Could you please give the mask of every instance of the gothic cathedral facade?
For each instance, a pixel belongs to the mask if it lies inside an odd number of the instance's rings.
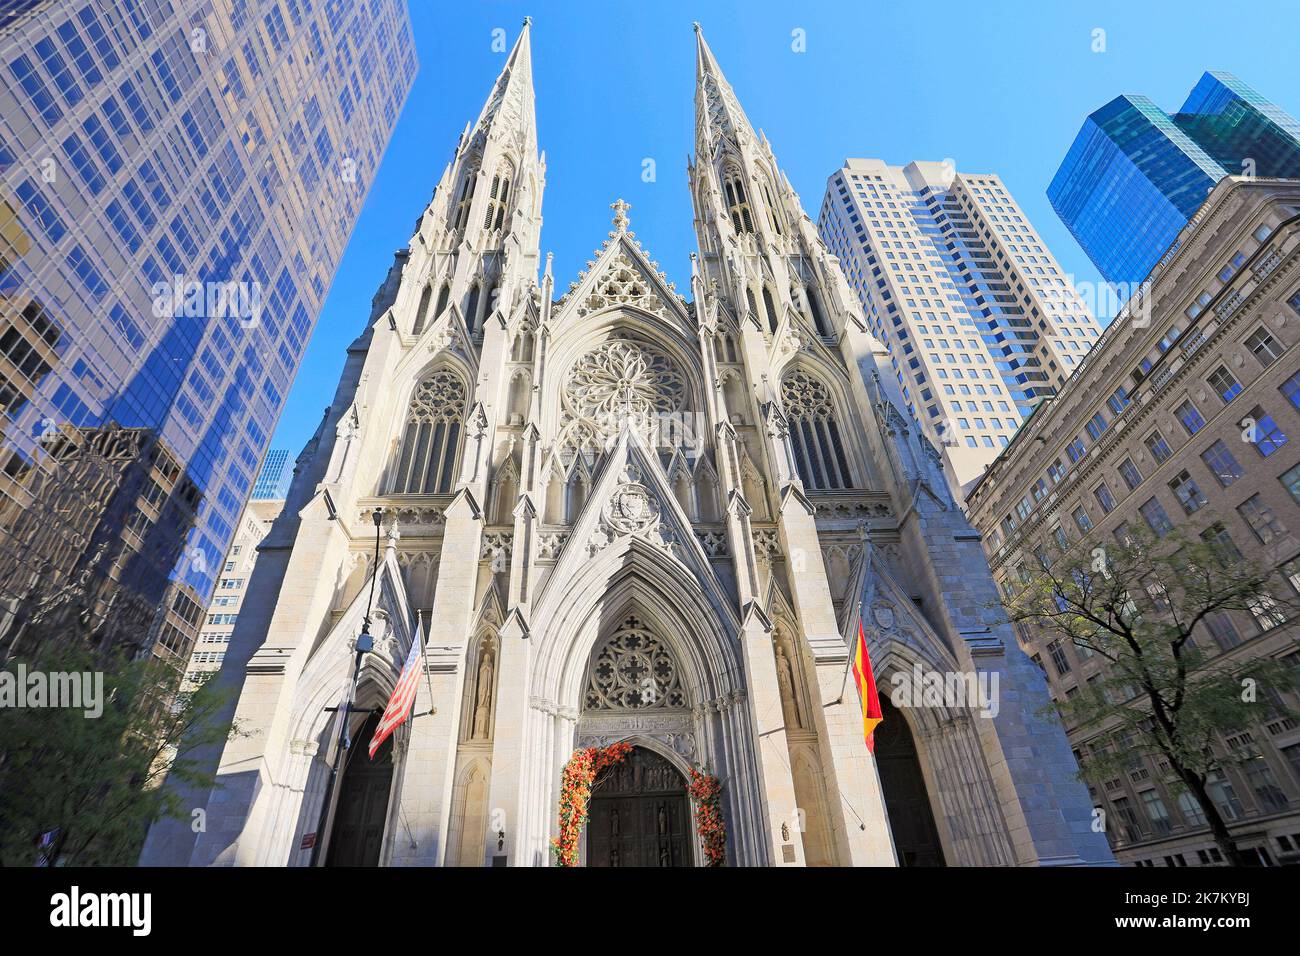
[[[194,799],[206,823],[160,822],[149,835],[143,862],[200,865],[550,866],[563,767],[575,748],[629,741],[632,756],[595,791],[580,856],[585,865],[700,865],[703,857],[686,788],[692,767],[721,779],[727,865],[1079,865],[1112,861],[1062,730],[1039,712],[1047,701],[1044,679],[992,607],[998,599],[977,536],[951,498],[937,452],[908,418],[888,359],[762,135],[755,133],[697,26],[696,152],[688,171],[697,240],[689,299],[675,291],[629,227],[628,205],[614,202],[613,228],[579,278],[560,296],[538,246],[546,168],[536,137],[527,21],[480,116],[465,132],[411,238],[376,295],[367,329],[351,345],[335,398],[298,460],[284,511],[262,543],[220,678],[231,686],[238,733],[208,758],[218,786]],[[894,677],[924,672],[992,677],[999,706],[889,706]],[[418,630],[429,635],[413,715],[371,760],[365,748]],[[845,666],[861,612],[886,713],[872,755],[864,745],[858,697]],[[332,776],[339,706],[353,673],[356,639],[367,616],[376,644],[361,660],[344,767]]]

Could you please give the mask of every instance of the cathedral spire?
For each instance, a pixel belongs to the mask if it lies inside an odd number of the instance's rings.
[[[489,135],[499,130],[523,139],[521,146],[535,148],[536,138],[535,102],[533,85],[530,36],[531,32],[531,17],[525,17],[522,29],[470,134],[463,145],[472,144],[483,134]]]
[[[721,136],[736,143],[738,132],[751,139],[755,138],[753,129],[731,87],[706,41],[698,21],[694,26],[696,37],[696,155],[708,156]]]

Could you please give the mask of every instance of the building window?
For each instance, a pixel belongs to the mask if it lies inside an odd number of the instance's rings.
[[[1071,668],[1069,661],[1059,640],[1054,640],[1047,645],[1047,649],[1059,676],[1063,676],[1069,673]]]
[[[514,174],[513,169],[508,162],[503,162],[501,168],[493,178],[483,227],[487,231],[501,231],[505,224],[511,182]]]
[[[1168,483],[1187,515],[1193,514],[1208,503],[1207,499],[1195,482],[1188,471],[1182,470]]]
[[[1217,440],[1201,454],[1202,460],[1221,486],[1227,487],[1240,478],[1243,472],[1239,464],[1229,449],[1223,441]]]
[[[1108,513],[1114,509],[1115,505],[1115,501],[1107,485],[1104,482],[1093,489],[1094,496],[1104,513]]]
[[[734,229],[738,233],[754,233],[753,223],[741,172],[734,167],[728,167],[724,173],[724,193]]]
[[[1094,441],[1100,438],[1107,427],[1107,423],[1102,413],[1098,412],[1089,420],[1085,427],[1087,432]]]
[[[848,488],[852,486],[852,478],[844,445],[828,388],[820,381],[800,369],[786,376],[782,385],[783,402],[798,473],[805,486],[811,490]]]
[[[1140,485],[1143,479],[1140,473],[1131,460],[1126,458],[1119,464],[1119,471],[1128,488],[1133,491]]]
[[[1240,384],[1224,366],[1220,366],[1208,376],[1208,382],[1225,404],[1231,401],[1243,390]]]
[[[1159,431],[1155,431],[1146,437],[1144,443],[1153,456],[1157,463],[1162,463],[1169,459],[1172,455],[1172,450],[1164,438]]]
[[[1085,447],[1081,438],[1076,438],[1066,448],[1067,454],[1072,463],[1077,463],[1084,457],[1085,451]]]
[[[1222,651],[1227,651],[1241,643],[1241,638],[1229,615],[1224,612],[1214,612],[1207,615],[1202,619],[1211,637]]]
[[[1279,475],[1279,480],[1281,481],[1298,505],[1300,505],[1300,464]]]
[[[1261,632],[1286,624],[1286,615],[1273,597],[1266,593],[1259,593],[1247,599],[1247,606]]]
[[[1245,813],[1243,807],[1239,800],[1231,783],[1222,770],[1216,769],[1207,774],[1206,788],[1219,811],[1228,820],[1237,820]]]
[[[409,406],[396,464],[391,480],[391,494],[441,494],[451,492],[454,483],[466,394],[465,386],[457,374],[448,369],[437,370],[417,386]]]
[[[1273,336],[1265,328],[1260,328],[1249,336],[1245,341],[1245,345],[1262,365],[1266,367],[1279,358],[1283,350],[1281,346]]]
[[[1080,532],[1085,534],[1092,529],[1092,523],[1090,518],[1085,509],[1081,505],[1073,510],[1073,519]]]
[[[1286,809],[1288,805],[1287,797],[1278,785],[1270,767],[1261,754],[1255,754],[1245,765],[1245,776],[1263,812],[1274,812]]]
[[[1159,501],[1153,497],[1146,502],[1140,507],[1140,511],[1151,530],[1158,537],[1162,537],[1173,529],[1173,525]]]
[[[1175,410],[1176,416],[1190,435],[1194,435],[1205,426],[1205,420],[1190,401],[1184,401]]]
[[[1140,795],[1147,815],[1152,824],[1153,828],[1157,834],[1168,834],[1172,829],[1172,824],[1167,810],[1158,792],[1153,789],[1144,791]]]
[[[1296,558],[1282,564],[1279,569],[1283,577],[1296,594],[1300,594],[1300,558]]]
[[[1116,797],[1113,802],[1116,814],[1122,825],[1124,836],[1127,842],[1137,842],[1141,836],[1135,812],[1127,797]]]
[[[473,198],[478,171],[475,167],[467,170],[463,181],[459,200],[457,205],[453,227],[454,231],[459,232],[463,231],[468,222],[468,217]]]
[[[1295,408],[1300,409],[1300,373],[1293,375],[1282,384],[1279,389]]]
[[[1262,543],[1267,544],[1286,534],[1286,529],[1259,495],[1255,494],[1238,506],[1237,511]]]
[[[1287,443],[1288,439],[1272,417],[1263,411],[1262,406],[1255,406],[1240,424],[1246,437],[1252,441],[1262,456],[1267,457]]]
[[[1207,825],[1207,819],[1203,810],[1193,795],[1188,791],[1184,790],[1178,794],[1178,804],[1180,813],[1188,827],[1197,828]]]
[[[1242,556],[1222,522],[1215,522],[1200,533],[1201,540],[1214,549],[1224,563],[1240,561]]]
[[[1300,743],[1279,748],[1281,753],[1285,757],[1291,768],[1293,773],[1297,779],[1300,779]]]
[[[1063,529],[1058,524],[1052,528],[1051,533],[1054,541],[1059,550],[1063,552],[1069,549],[1069,544],[1068,539]]]

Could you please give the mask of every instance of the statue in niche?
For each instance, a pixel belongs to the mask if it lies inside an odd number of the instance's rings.
[[[478,670],[476,702],[473,724],[472,739],[487,739],[491,706],[493,671],[493,659],[491,653],[484,653]]]
[[[776,648],[776,666],[784,718],[787,728],[802,728],[795,691],[791,661],[786,656],[782,647],[778,644]]]

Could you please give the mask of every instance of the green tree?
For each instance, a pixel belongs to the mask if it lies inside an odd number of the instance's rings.
[[[217,717],[228,694],[209,682],[190,694],[175,694],[181,675],[175,666],[150,658],[132,660],[120,653],[97,651],[85,641],[43,641],[39,657],[25,662],[26,672],[102,674],[102,714],[88,717],[85,708],[0,706],[0,865],[29,867],[37,861],[36,843],[42,833],[55,832],[47,858],[65,865],[135,865],[148,826],[166,816],[182,817],[190,813],[172,786],[161,786],[164,777],[200,787],[211,787],[215,775],[201,772],[191,757],[199,748],[226,740],[234,731]],[[5,670],[16,678],[19,661],[10,661]]]
[[[1086,540],[1064,549],[1041,549],[1014,570],[1013,593],[1002,603],[1010,621],[1104,659],[1099,677],[1089,679],[1076,694],[1053,705],[1067,726],[1081,731],[1093,745],[1081,757],[1082,776],[1097,782],[1126,772],[1141,756],[1161,757],[1198,804],[1225,859],[1234,866],[1246,863],[1208,789],[1209,777],[1233,759],[1221,738],[1249,729],[1278,710],[1277,691],[1294,686],[1294,671],[1279,661],[1221,653],[1206,628],[1229,611],[1249,614],[1266,626],[1289,626],[1299,608],[1293,599],[1282,598],[1275,563],[1247,558],[1225,539],[1210,535],[1193,539],[1176,529],[1159,538],[1142,530],[1129,533],[1124,540],[1101,545]]]

